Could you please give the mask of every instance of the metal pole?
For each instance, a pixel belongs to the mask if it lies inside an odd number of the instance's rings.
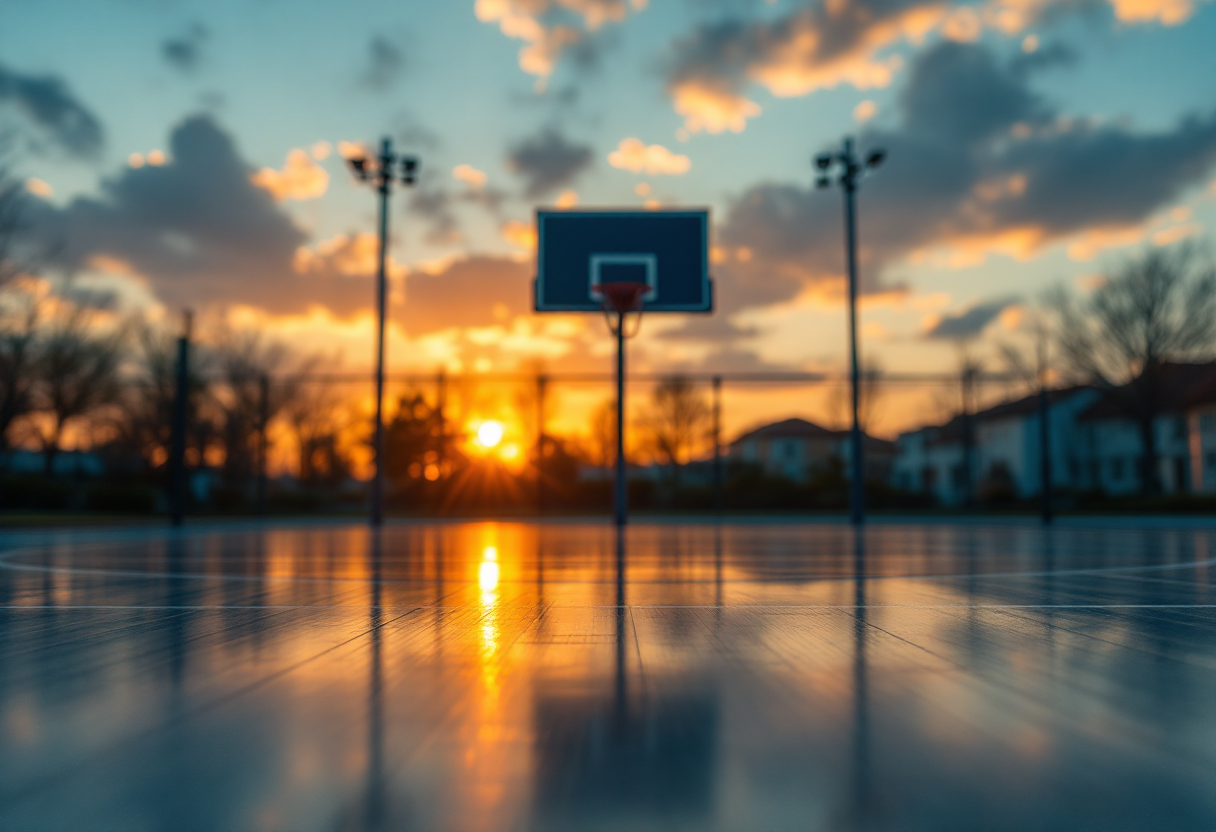
[[[721,376],[715,375],[712,379],[713,437],[713,473],[714,503],[715,513],[721,517],[723,509],[723,485],[721,451],[721,396],[722,380]]]
[[[963,451],[963,500],[964,508],[969,509],[973,507],[974,498],[973,479],[973,467],[974,469],[971,412],[972,384],[970,367],[964,367],[962,378],[962,419],[961,423]]]
[[[1053,522],[1052,477],[1050,433],[1050,408],[1049,396],[1046,384],[1046,365],[1044,351],[1044,345],[1041,338],[1038,346],[1039,382],[1040,451],[1041,503],[1042,521],[1044,525],[1049,525]]]
[[[537,439],[536,462],[537,490],[537,515],[543,514],[545,507],[545,485],[544,481],[545,473],[544,459],[545,449],[545,402],[547,378],[544,374],[537,374]]]
[[[851,397],[851,414],[852,420],[850,438],[851,476],[851,522],[858,526],[864,522],[864,469],[862,436],[859,418],[860,400],[860,377],[857,335],[857,291],[855,204],[856,175],[859,171],[859,166],[853,154],[852,140],[846,137],[844,145],[845,174],[842,179],[846,205],[846,243],[848,275]]]
[[[256,509],[259,515],[264,515],[266,511],[267,469],[267,429],[269,417],[269,378],[266,374],[262,374],[259,380],[260,384],[258,451],[258,466],[256,486]]]
[[[375,468],[372,492],[371,525],[378,527],[383,524],[384,496],[384,435],[383,412],[385,320],[386,316],[386,256],[388,229],[389,198],[393,157],[390,138],[383,138],[381,147],[379,181],[380,211],[377,289],[378,319],[375,391]]]
[[[189,401],[189,346],[191,331],[191,314],[188,310],[184,316],[182,333],[177,342],[176,383],[170,451],[170,476],[171,520],[172,526],[179,526],[183,524],[186,493],[186,475],[185,456]]]
[[[618,312],[616,332],[617,338],[617,360],[616,373],[617,395],[616,405],[617,413],[617,438],[615,496],[615,522],[618,527],[626,526],[627,519],[627,501],[625,444],[624,440],[625,432],[625,312]]]

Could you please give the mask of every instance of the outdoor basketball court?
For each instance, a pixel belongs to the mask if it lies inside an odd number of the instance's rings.
[[[1210,830],[1216,827],[1216,529],[1106,526],[877,525],[858,539],[846,525],[640,524],[619,545],[614,528],[600,523],[471,523],[391,525],[377,538],[364,527],[322,525],[6,535],[0,570],[0,830],[669,830]]]

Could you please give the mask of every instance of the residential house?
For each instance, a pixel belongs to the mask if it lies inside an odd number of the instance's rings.
[[[770,475],[781,476],[796,482],[806,482],[817,472],[827,469],[834,460],[844,464],[846,472],[849,458],[849,431],[831,430],[801,418],[791,418],[754,429],[740,436],[730,444],[727,457],[730,461],[758,464]],[[868,478],[888,479],[895,454],[895,443],[865,435],[863,449]]]

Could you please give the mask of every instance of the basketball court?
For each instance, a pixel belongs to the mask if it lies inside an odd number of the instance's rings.
[[[376,534],[362,526],[312,525],[6,535],[0,571],[0,829],[129,830],[793,830],[1209,830],[1216,826],[1216,603],[1211,590],[1216,536],[1209,524],[1106,522],[1044,530],[1027,525],[873,525],[857,536],[848,526],[769,523],[631,525],[622,536],[603,522],[395,524]]]

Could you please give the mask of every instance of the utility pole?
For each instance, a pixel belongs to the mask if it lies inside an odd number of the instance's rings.
[[[1046,339],[1041,331],[1036,345],[1039,388],[1038,398],[1040,427],[1040,445],[1041,513],[1042,523],[1046,526],[1052,524],[1054,515],[1053,506],[1051,451],[1050,408],[1049,395],[1047,386]]]
[[[370,520],[372,526],[379,527],[383,522],[384,492],[384,433],[383,410],[384,366],[387,284],[386,277],[386,259],[389,225],[389,200],[396,175],[396,164],[401,163],[400,182],[407,187],[416,183],[418,160],[412,156],[397,156],[393,151],[391,138],[384,137],[378,157],[370,158],[361,155],[349,157],[347,161],[354,175],[362,182],[371,184],[379,195],[379,239],[377,285],[377,308],[378,312],[376,354],[375,387],[374,474],[371,497]]]
[[[852,138],[845,137],[841,151],[817,155],[813,161],[819,172],[816,182],[816,187],[825,188],[832,184],[829,174],[834,164],[839,170],[837,181],[844,193],[845,209],[845,241],[848,278],[848,320],[851,392],[851,415],[852,419],[850,436],[851,488],[850,512],[852,524],[857,525],[864,523],[864,475],[863,440],[859,418],[860,400],[860,372],[858,356],[857,309],[858,278],[857,274],[855,196],[860,176],[864,171],[878,167],[885,157],[885,151],[873,150],[862,160],[855,154]]]
[[[545,454],[545,410],[546,402],[547,376],[543,374],[538,374],[536,382],[537,388],[537,437],[536,460],[537,492],[537,516],[543,515],[545,508],[545,468],[544,464]]]
[[[722,379],[719,374],[712,377],[712,409],[713,423],[712,427],[713,441],[713,471],[714,505],[715,512],[720,518],[723,511],[723,484],[721,450],[721,405]]]
[[[182,332],[177,341],[176,383],[170,451],[170,486],[171,522],[173,526],[182,526],[187,492],[185,454],[187,439],[189,404],[189,349],[192,325],[192,311],[186,310],[183,315]]]

